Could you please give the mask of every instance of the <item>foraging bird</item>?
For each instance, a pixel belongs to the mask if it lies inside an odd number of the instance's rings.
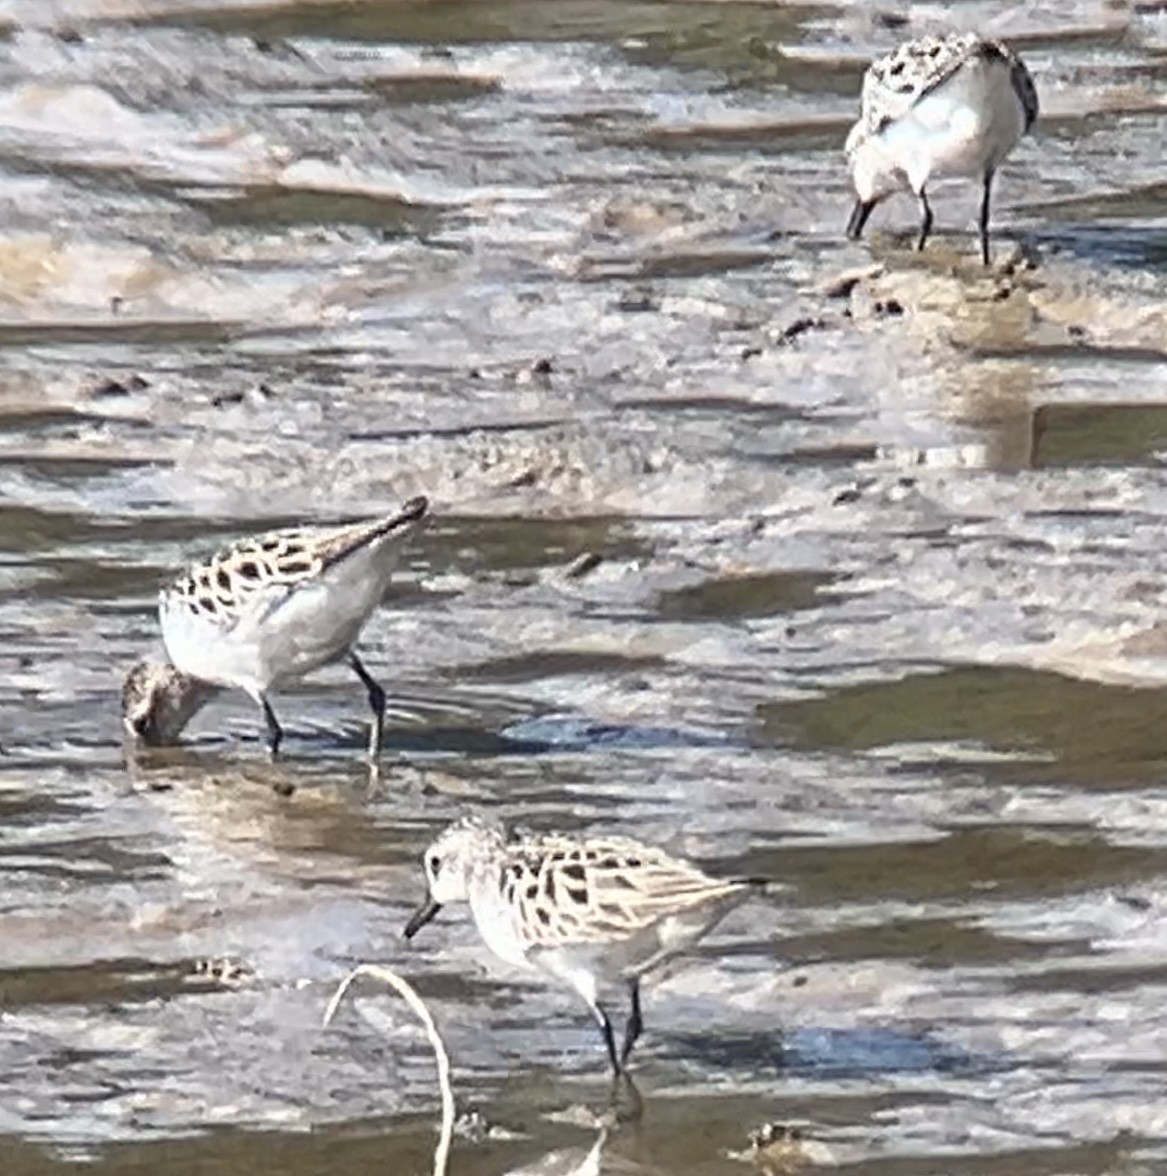
[[[480,935],[492,952],[511,964],[529,964],[572,986],[586,1001],[600,1027],[614,1076],[620,1077],[643,1026],[639,986],[641,977],[693,944],[727,913],[766,882],[755,879],[717,879],[655,847],[622,837],[574,838],[556,835],[509,838],[501,823],[468,816],[449,826],[425,852],[423,859],[429,894],[403,930],[409,940],[448,903],[468,902]],[[599,999],[600,986],[619,982],[628,986],[630,1009],[621,1049],[617,1049],[611,1021]]]
[[[136,664],[128,672],[123,682],[121,702],[124,728],[131,738],[149,746],[162,746],[174,743],[193,717],[220,691],[219,687],[184,674],[169,663],[143,661]]]
[[[404,539],[428,512],[427,499],[416,496],[395,513],[381,518],[328,530],[287,530],[244,539],[193,568],[161,591],[159,609],[162,637],[171,664],[139,663],[126,675],[122,698],[123,722],[130,736],[151,745],[173,742],[187,723],[220,687],[245,690],[263,710],[270,754],[276,757],[283,733],[267,696],[274,687],[296,681],[319,667],[344,658],[365,687],[373,717],[368,754],[375,761],[381,750],[386,695],[351,648],[364,625],[383,597]]]
[[[934,219],[925,189],[931,180],[955,177],[978,177],[984,184],[979,222],[982,263],[989,265],[989,228],[991,188],[996,169],[1033,125],[1039,111],[1034,82],[1022,61],[1006,45],[971,34],[926,37],[904,44],[870,66],[863,80],[860,116],[848,135],[845,149],[857,198],[847,228],[848,237],[858,239],[874,206],[896,191],[911,190],[921,202],[922,220],[916,250],[923,250]]]

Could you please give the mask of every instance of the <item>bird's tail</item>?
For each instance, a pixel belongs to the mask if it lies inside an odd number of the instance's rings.
[[[403,534],[414,527],[427,513],[429,505],[427,498],[422,495],[409,499],[396,513],[374,521],[358,524],[340,531],[328,541],[321,553],[324,569],[329,568],[355,552],[381,539],[398,532]]]

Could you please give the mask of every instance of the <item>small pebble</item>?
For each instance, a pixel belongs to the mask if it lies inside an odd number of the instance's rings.
[[[602,556],[595,552],[588,551],[583,553],[570,563],[564,571],[564,577],[568,579],[580,579],[588,574],[602,563]]]
[[[873,311],[876,316],[885,317],[901,317],[904,313],[904,306],[896,299],[891,298],[884,300],[877,300],[873,305]]]
[[[779,344],[789,343],[808,331],[822,329],[828,325],[826,321],[819,317],[800,317],[783,329],[775,341]]]
[[[827,280],[818,287],[818,293],[828,298],[848,298],[859,284],[879,276],[884,272],[884,265],[876,264],[846,271]]]
[[[114,379],[108,379],[94,387],[89,394],[90,398],[96,400],[106,399],[128,395],[128,389],[123,383]]]

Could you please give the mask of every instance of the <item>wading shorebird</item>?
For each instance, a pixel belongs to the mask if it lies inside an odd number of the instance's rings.
[[[931,180],[959,177],[979,178],[983,185],[979,224],[982,261],[988,266],[991,183],[999,165],[1034,124],[1039,108],[1034,82],[1022,61],[1006,45],[969,33],[938,38],[929,36],[904,44],[870,66],[863,80],[860,116],[848,135],[845,149],[857,198],[847,228],[848,237],[858,239],[874,206],[894,192],[908,190],[918,197],[923,215],[916,250],[924,249],[934,218],[925,189]]]
[[[299,680],[317,668],[345,659],[365,688],[373,715],[368,752],[374,764],[381,751],[386,695],[352,648],[369,616],[380,603],[396,565],[403,539],[414,530],[428,511],[427,499],[415,496],[393,515],[328,530],[284,530],[243,539],[193,568],[160,591],[159,612],[162,636],[170,664],[143,662],[130,669],[122,690],[123,723],[130,737],[152,746],[173,743],[196,712],[221,688],[240,688],[262,708],[271,757],[277,756],[283,733],[268,697],[273,688]]]
[[[510,838],[501,823],[468,816],[447,827],[422,856],[429,894],[402,932],[410,940],[446,903],[467,902],[482,940],[505,962],[530,965],[571,986],[583,997],[600,1027],[614,1076],[621,1076],[643,1026],[640,1001],[640,978],[693,944],[734,907],[768,884],[762,879],[717,879],[655,847],[622,837],[573,838],[556,835]],[[630,1009],[622,1044],[618,1050],[611,1022],[599,998],[601,986],[623,983],[629,991]]]

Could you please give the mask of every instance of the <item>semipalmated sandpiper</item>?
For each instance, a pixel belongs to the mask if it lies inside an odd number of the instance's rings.
[[[283,734],[267,696],[274,687],[296,681],[319,667],[345,658],[364,686],[373,715],[368,752],[375,762],[382,745],[385,693],[351,648],[365,623],[381,601],[397,561],[402,542],[428,512],[427,499],[417,496],[389,516],[329,530],[286,530],[245,538],[192,569],[161,590],[159,608],[162,636],[170,664],[138,663],[126,676],[122,699],[123,721],[130,735],[151,745],[173,742],[193,716],[220,687],[244,689],[263,710],[270,754],[276,756]]]
[[[509,838],[502,824],[470,816],[450,825],[425,852],[423,859],[429,894],[403,931],[410,939],[447,903],[468,902],[481,938],[494,953],[511,964],[529,964],[571,985],[587,1003],[600,1026],[614,1075],[620,1076],[642,1028],[640,977],[691,946],[734,906],[766,884],[759,879],[717,879],[659,849],[624,837],[571,838],[553,835]],[[619,1051],[608,1015],[598,997],[602,986],[619,983],[628,986],[631,1009]]]
[[[922,217],[917,249],[923,249],[934,220],[925,190],[931,180],[955,177],[979,178],[984,186],[979,221],[982,261],[988,266],[991,182],[998,167],[1033,125],[1038,113],[1038,99],[1031,76],[1020,58],[1003,44],[969,33],[923,38],[906,43],[871,65],[863,80],[860,116],[848,135],[845,148],[857,197],[847,228],[848,237],[858,239],[874,206],[896,191],[911,190],[920,201]]]

